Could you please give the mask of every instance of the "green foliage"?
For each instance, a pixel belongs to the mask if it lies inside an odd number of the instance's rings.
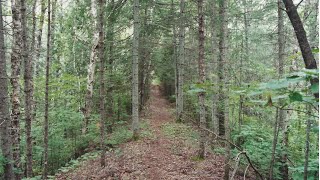
[[[131,131],[125,126],[120,126],[122,127],[117,127],[112,134],[112,135],[105,140],[106,144],[117,145],[127,142],[131,139],[132,135],[132,131]]]
[[[4,173],[4,169],[3,169],[5,161],[5,159],[0,152],[0,175]]]
[[[194,142],[198,140],[199,138],[199,134],[189,126],[185,124],[181,123],[175,123],[169,122],[171,123],[166,123],[161,126],[162,130],[165,135],[171,138],[177,138],[182,139],[192,144]]]

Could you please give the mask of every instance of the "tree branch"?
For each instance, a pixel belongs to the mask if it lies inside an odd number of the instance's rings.
[[[242,148],[241,148],[229,140],[225,138],[220,136],[214,132],[208,129],[202,127],[201,128],[198,124],[197,127],[214,135],[215,135],[215,137],[219,139],[227,142],[233,146],[239,151],[242,153],[240,154],[244,154],[248,162],[253,169],[259,176],[262,180],[263,178],[262,174],[258,171],[258,170],[253,164],[251,160],[246,151],[242,150]],[[193,122],[192,120],[188,118],[190,120]]]

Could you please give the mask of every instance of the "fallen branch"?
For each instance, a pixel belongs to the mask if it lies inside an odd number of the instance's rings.
[[[200,127],[197,127],[208,132],[215,135],[216,137],[217,138],[223,140],[227,142],[233,146],[238,150],[241,152],[242,155],[243,153],[246,158],[248,162],[253,169],[259,176],[262,180],[263,178],[262,174],[258,171],[256,167],[255,168],[251,160],[246,151],[244,151],[238,146],[229,140],[225,138],[218,135],[212,131],[208,129]]]
[[[262,175],[253,164],[251,160],[246,151],[242,151],[244,150],[229,140],[225,138],[220,136],[214,132],[206,128],[201,127],[198,125],[197,124],[197,128],[201,129],[208,132],[208,133],[212,134],[217,138],[219,139],[227,142],[233,146],[245,156],[248,162],[254,171],[258,174],[261,179],[263,179],[263,176]],[[193,122],[196,122],[190,119],[187,119]]]
[[[240,155],[244,153],[242,152],[241,152],[237,154],[236,158],[236,162],[235,167],[232,174],[230,179],[233,180],[237,171],[240,161]]]
[[[250,165],[249,163],[245,170],[244,175],[244,180],[246,179],[246,173],[248,169],[250,166]]]

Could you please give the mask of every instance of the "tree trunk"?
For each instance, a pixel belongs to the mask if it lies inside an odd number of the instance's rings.
[[[172,35],[173,33],[172,42],[173,51],[172,56],[172,62],[174,62],[175,70],[175,96],[176,114],[176,119],[177,121],[179,116],[178,112],[177,107],[178,109],[178,68],[177,51],[177,39],[176,24],[177,22],[175,10],[174,0],[171,0],[171,11],[172,29]]]
[[[275,161],[275,156],[278,137],[279,128],[278,126],[279,122],[278,124],[279,114],[279,109],[277,109],[276,112],[276,114],[273,132],[273,141],[272,146],[271,159],[269,173],[269,180],[273,180],[273,172],[274,166],[273,168]]]
[[[216,3],[213,1],[209,1],[211,2],[210,6],[212,11],[210,17],[212,28],[211,32],[212,40],[212,70],[215,74],[216,73],[218,69],[217,66],[217,46],[218,48],[217,37],[218,23],[216,20],[217,16],[216,7]],[[218,134],[218,127],[217,110],[217,102],[218,98],[217,93],[217,91],[216,88],[212,96],[211,118],[212,120],[212,130],[216,133]],[[212,81],[215,84],[219,83],[218,82],[218,80],[216,76],[213,76]]]
[[[219,1],[219,10],[220,30],[219,48],[218,69],[218,90],[218,98],[217,115],[219,123],[219,135],[224,137],[225,133],[225,105],[224,82],[225,84],[224,76],[225,68],[224,70],[225,58],[225,46],[226,26],[225,10],[226,8],[226,1]]]
[[[105,4],[104,0],[98,0],[99,13],[97,19],[98,26],[97,27],[97,31],[99,34],[98,55],[98,56],[100,63],[100,114],[100,147],[102,151],[101,153],[101,157],[100,161],[101,167],[105,167],[105,154],[106,152],[104,140],[105,140],[105,122],[106,118],[105,103],[105,85],[104,74],[105,70],[104,55],[104,23],[103,25],[104,19],[104,6]]]
[[[91,112],[91,111],[93,104],[92,102],[93,92],[94,79],[96,62],[96,51],[98,47],[99,39],[99,32],[95,31],[93,35],[92,48],[91,46],[90,60],[87,71],[88,71],[87,78],[87,88],[85,98],[85,106],[83,109],[84,118],[84,122],[82,130],[82,134],[86,134],[88,129],[87,130],[90,118]],[[97,21],[97,8],[95,2],[95,0],[91,0],[91,14],[94,22],[94,26],[95,28],[98,26]]]
[[[199,83],[202,84],[205,82],[205,66],[204,57],[205,59],[204,52],[204,39],[205,41],[204,33],[204,26],[205,28],[204,21],[203,2],[203,0],[198,0],[198,21],[199,25],[198,29],[199,35],[199,55],[198,59],[199,79]],[[206,128],[206,120],[205,101],[205,92],[200,92],[198,96],[199,96],[200,114],[200,127],[204,129]],[[206,134],[204,130],[202,130],[200,134],[200,142],[199,157],[204,159],[205,155],[205,148]]]
[[[139,39],[140,29],[139,24],[140,26],[139,19],[139,0],[134,0],[133,9],[134,20],[133,45],[133,52],[132,73],[132,123],[133,135],[133,139],[137,139],[139,136],[139,81],[139,52]]]
[[[182,117],[184,107],[183,103],[184,99],[183,101],[184,92],[183,94],[184,76],[184,71],[185,51],[185,14],[184,16],[185,10],[185,0],[180,0],[180,13],[179,28],[179,32],[178,36],[179,40],[178,54],[177,61],[178,77],[177,102],[177,108],[176,106],[177,112],[177,121],[180,122]]]
[[[26,177],[33,177],[32,170],[33,161],[32,158],[32,139],[31,130],[32,122],[34,118],[34,101],[33,96],[34,92],[33,73],[33,64],[34,58],[35,42],[36,20],[36,8],[37,0],[34,0],[33,4],[32,15],[33,22],[32,23],[32,34],[30,46],[28,50],[27,33],[27,26],[25,1],[23,0],[21,6],[22,4],[22,29],[23,49],[24,69],[24,86],[25,98],[25,120],[26,142]]]
[[[294,29],[299,45],[304,61],[304,62],[306,69],[317,69],[317,65],[314,56],[313,56],[311,48],[307,39],[306,32],[303,25],[299,15],[297,11],[297,7],[294,4],[292,0],[283,0],[284,4],[285,4],[286,12]],[[315,78],[311,79],[311,84],[318,84],[319,80],[318,78]],[[319,99],[319,93],[315,93],[314,96]]]
[[[46,64],[46,71],[45,90],[45,106],[44,125],[44,163],[43,174],[42,179],[47,179],[48,173],[48,142],[49,124],[48,120],[49,110],[49,87],[50,61],[50,55],[51,27],[51,0],[48,0],[48,13],[47,36],[47,45]]]
[[[13,169],[12,162],[11,138],[10,135],[10,116],[9,107],[8,84],[8,78],[6,70],[5,46],[4,37],[3,15],[2,14],[2,3],[0,0],[0,78],[0,85],[1,83],[0,90],[0,132],[1,150],[4,157],[7,161],[4,165],[4,174],[3,178],[6,179],[14,179]]]
[[[19,82],[20,78],[20,67],[22,56],[22,47],[23,49],[22,43],[23,39],[22,38],[22,31],[21,2],[22,1],[18,0],[11,3],[12,8],[12,12],[13,30],[13,38],[11,58],[11,67],[12,71],[11,75],[12,95],[11,104],[12,102],[11,115],[11,131],[12,143],[13,153],[14,169],[16,169],[15,174],[15,179],[21,179],[21,175],[19,171],[21,171],[20,146],[20,90],[20,86]]]
[[[231,145],[226,140],[224,144],[225,148],[225,155],[224,176],[224,180],[229,180],[230,176],[230,166],[231,150]],[[229,100],[227,96],[225,99],[225,138],[230,141],[231,141],[231,135],[229,121]],[[225,81],[227,87],[226,88],[226,94],[228,94],[229,90],[228,84],[228,80],[226,76]]]
[[[307,121],[306,134],[305,153],[305,157],[304,168],[304,180],[307,180],[308,178],[308,163],[309,159],[310,145],[310,138],[311,122],[311,117],[307,117]],[[312,113],[311,108],[311,106],[309,105],[307,105],[307,111],[310,113]]]
[[[112,80],[113,74],[114,52],[114,24],[116,20],[116,16],[115,9],[116,8],[114,0],[111,0],[109,9],[111,10],[110,15],[108,19],[107,35],[108,43],[108,61],[109,59],[107,68],[108,72],[108,84],[107,97],[108,101],[107,108],[107,115],[109,120],[107,128],[108,132],[108,133],[112,133],[112,128],[114,123],[113,116],[114,112],[113,107],[113,96],[112,98],[113,90],[113,84]]]
[[[288,134],[287,130],[288,128],[288,124],[285,117],[286,113],[285,110],[280,109],[279,112],[279,128],[281,129],[282,137],[282,143],[281,150],[282,148],[281,159],[281,165],[280,170],[282,177],[284,180],[288,180],[289,179],[289,175],[287,162],[287,158],[288,138]],[[283,77],[284,71],[284,44],[285,46],[284,24],[282,8],[282,4],[281,0],[278,0],[278,71],[279,79]],[[283,104],[283,101],[279,103]]]
[[[35,68],[34,72],[37,76],[38,75],[40,70],[39,63],[36,63],[36,61],[39,61],[41,52],[42,35],[43,27],[44,23],[44,19],[45,13],[47,7],[46,6],[46,0],[41,0],[41,11],[39,19],[39,24],[37,36],[37,43],[35,59],[36,59],[35,64],[34,63]]]

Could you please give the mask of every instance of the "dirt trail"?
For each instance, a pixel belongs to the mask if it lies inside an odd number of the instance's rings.
[[[152,180],[163,179],[167,180],[176,179],[223,179],[223,165],[224,167],[223,157],[208,153],[206,159],[202,161],[196,161],[191,159],[196,155],[196,148],[186,144],[184,141],[177,138],[171,138],[163,134],[161,126],[169,122],[175,123],[173,115],[170,111],[170,107],[166,99],[162,97],[158,86],[153,86],[151,92],[151,96],[144,120],[149,121],[151,132],[152,130],[154,138],[142,138],[137,141],[131,141],[120,146],[120,153],[108,153],[106,158],[107,166],[104,168],[100,168],[99,159],[91,160],[85,162],[77,169],[71,172],[59,176],[55,179],[72,179],[76,180],[89,179],[121,179],[125,180],[140,179],[148,179]],[[174,151],[174,147],[176,147],[179,146],[179,152]],[[244,177],[238,177],[235,179],[241,179]]]

